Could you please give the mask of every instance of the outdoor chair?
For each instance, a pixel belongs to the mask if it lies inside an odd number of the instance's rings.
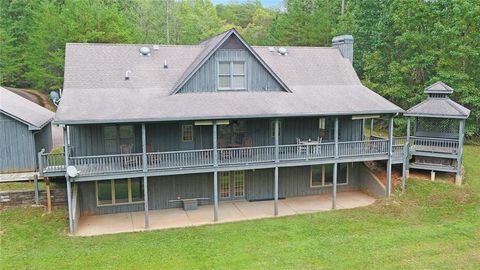
[[[133,156],[132,156],[128,154],[132,154],[131,148],[132,150],[132,145],[128,144],[123,144],[121,145],[120,146],[120,151],[122,155],[126,155],[121,157],[122,166],[125,168],[130,168],[135,167],[140,165],[138,160]]]

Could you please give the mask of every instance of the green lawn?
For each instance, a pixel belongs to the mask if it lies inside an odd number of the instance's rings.
[[[464,186],[458,187],[450,183],[410,180],[407,194],[395,193],[392,198],[382,200],[367,208],[336,211],[287,217],[190,228],[103,236],[86,238],[66,236],[66,213],[64,209],[56,210],[52,215],[44,215],[43,209],[33,208],[11,209],[0,213],[1,231],[1,267],[8,269],[35,268],[39,269],[94,268],[121,269],[323,269],[478,269],[480,259],[480,147],[467,146],[465,152],[466,180]]]

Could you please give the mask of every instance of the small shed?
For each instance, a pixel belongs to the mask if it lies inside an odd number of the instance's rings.
[[[6,173],[29,172],[36,171],[37,167],[37,153],[43,148],[49,151],[52,146],[52,135],[51,122],[54,117],[54,113],[4,88],[0,87],[0,173]]]
[[[450,99],[450,95],[453,93],[454,89],[444,83],[439,81],[426,88],[424,92],[428,95],[427,99],[409,109],[405,114],[408,118],[407,136],[410,144],[410,153],[414,161],[408,166],[411,168],[430,170],[433,176],[435,171],[456,172],[456,182],[461,184],[462,174],[462,160],[465,125],[465,121],[470,114],[470,110]],[[410,136],[410,118],[413,117],[414,121],[413,136]]]

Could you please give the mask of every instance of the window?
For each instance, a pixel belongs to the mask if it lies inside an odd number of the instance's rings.
[[[143,181],[139,178],[135,178],[133,179],[122,179],[118,180],[98,181],[96,182],[97,192],[97,206],[107,205],[124,204],[142,202],[144,201],[143,186]]]
[[[274,137],[275,137],[275,121],[271,121],[271,136]],[[280,138],[282,133],[281,131],[282,123],[283,122],[279,121],[279,136]]]
[[[245,62],[241,61],[219,61],[218,64],[218,90],[242,90],[246,89],[246,85]]]
[[[315,165],[311,166],[311,187],[316,187],[329,186],[333,184],[333,170],[334,164],[324,164],[322,165]],[[348,163],[339,163],[337,169],[337,184],[348,184]]]
[[[325,118],[319,118],[319,128],[320,130],[324,130],[326,129]]]
[[[184,142],[188,142],[193,141],[193,125],[182,125],[182,141]]]
[[[134,144],[134,125],[111,125],[109,126],[104,126],[103,130],[104,136],[104,145],[106,154],[117,154],[120,150],[120,146],[125,145],[130,146],[130,150],[134,150],[132,148]]]

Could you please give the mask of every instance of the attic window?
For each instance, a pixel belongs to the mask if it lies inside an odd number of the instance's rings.
[[[244,61],[218,61],[218,90],[246,90],[246,66]]]

